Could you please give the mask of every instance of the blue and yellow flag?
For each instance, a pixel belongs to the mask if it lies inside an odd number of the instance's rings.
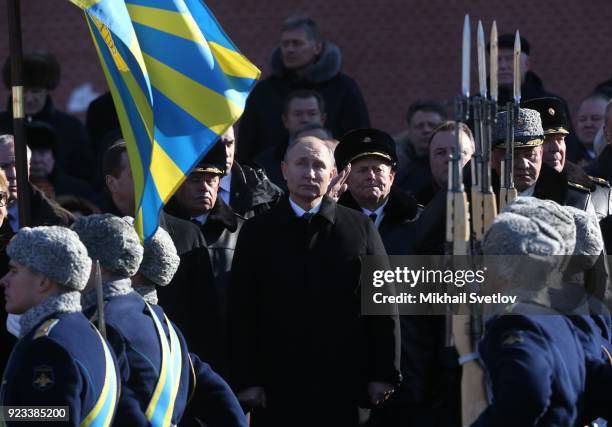
[[[135,227],[142,239],[146,240],[153,235],[158,226],[159,212],[192,169],[218,139],[242,114],[248,94],[260,75],[260,71],[238,51],[204,3],[199,0],[70,0],[84,11],[117,111],[123,135],[126,141],[135,189]]]

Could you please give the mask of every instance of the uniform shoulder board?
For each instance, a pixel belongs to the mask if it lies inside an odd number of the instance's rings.
[[[568,185],[570,186],[586,192],[590,192],[591,190],[588,188],[582,185],[577,183],[571,182],[568,181]]]
[[[588,175],[588,178],[594,182],[601,185],[608,187],[610,187],[610,183],[606,180],[601,178]]]
[[[34,335],[33,339],[37,339],[48,335],[53,327],[59,322],[59,319],[49,319],[43,323],[36,331]]]

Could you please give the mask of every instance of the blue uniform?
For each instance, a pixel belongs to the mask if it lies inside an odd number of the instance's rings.
[[[572,426],[577,420],[583,406],[583,391],[585,387],[585,355],[574,328],[566,317],[557,315],[545,315],[533,316],[516,314],[497,317],[487,322],[486,334],[479,346],[479,351],[489,379],[492,395],[492,402],[471,426],[545,426],[550,427]]]
[[[7,406],[20,405],[69,406],[69,426],[109,426],[114,415],[119,393],[119,380],[115,361],[110,348],[91,323],[79,312],[55,314],[43,320],[17,343],[13,350],[4,374],[2,388],[0,392],[1,404]],[[16,426],[45,426],[45,422],[18,422]]]
[[[611,401],[604,398],[609,395],[610,385],[609,381],[602,390],[598,385],[602,377],[606,377],[606,365],[612,368],[612,347],[609,336],[609,317],[602,315],[574,315],[569,317],[576,329],[579,338],[582,344],[587,362],[587,381],[585,391],[585,405],[582,417],[580,419],[580,425],[585,425],[601,417],[609,418]],[[597,420],[597,425],[602,426],[607,425],[600,420]]]
[[[209,366],[190,354],[185,341],[179,330],[173,324],[168,322],[161,307],[147,304],[138,294],[132,292],[126,295],[114,296],[105,302],[105,318],[108,337],[116,355],[121,370],[122,386],[122,393],[114,426],[146,426],[177,425],[183,418],[189,397],[194,395],[194,414],[196,414],[211,427],[231,427],[235,426],[246,427],[246,419],[235,397],[225,382],[211,370]],[[172,375],[168,375],[170,370],[176,373],[177,382],[173,391],[171,386],[164,388],[161,383],[165,377],[171,382]],[[166,368],[162,368],[162,359],[164,354],[168,355]],[[160,330],[164,335],[164,340],[160,340]],[[173,352],[179,346],[181,353]]]

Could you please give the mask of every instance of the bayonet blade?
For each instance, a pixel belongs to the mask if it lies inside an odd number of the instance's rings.
[[[469,15],[465,14],[463,29],[462,52],[462,95],[467,98],[470,96],[470,46],[471,42],[470,33],[470,26]]]
[[[520,104],[521,96],[521,82],[520,65],[521,45],[519,31],[517,30],[515,35],[514,52],[514,88],[513,92],[514,100],[517,105]]]
[[[490,88],[491,100],[495,103],[497,103],[498,97],[498,38],[496,22],[494,20],[491,28],[490,45]]]
[[[485,43],[484,32],[481,20],[478,21],[477,36],[477,46],[478,68],[479,82],[480,96],[485,99],[487,95],[486,76],[486,64]]]

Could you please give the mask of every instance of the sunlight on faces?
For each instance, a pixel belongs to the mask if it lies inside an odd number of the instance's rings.
[[[542,165],[542,156],[543,150],[541,145],[534,147],[514,148],[514,167],[513,174],[515,187],[518,192],[522,192],[535,185],[536,181],[539,176]],[[501,162],[505,154],[505,148],[497,148],[492,151],[492,163],[497,174],[501,177]]]
[[[0,138],[11,138],[11,143],[4,139],[4,142],[0,143],[0,169],[2,169],[6,176],[8,183],[9,200],[12,201],[16,200],[18,196],[16,165],[16,160],[14,148],[14,144],[12,141],[12,136],[0,136]],[[28,159],[26,163],[28,170],[27,172],[29,177],[29,165],[31,158],[31,151],[28,146],[27,151],[27,155]]]
[[[284,65],[287,69],[294,70],[302,68],[314,63],[317,57],[321,52],[323,47],[321,42],[318,42],[309,36],[308,32],[303,28],[296,28],[296,29],[284,31],[281,35],[280,40],[280,45],[282,60]]]
[[[360,206],[372,210],[374,210],[382,204],[388,196],[395,177],[395,173],[388,161],[376,156],[369,156],[360,158],[351,163],[351,171],[347,180],[348,188],[354,198]]]
[[[585,146],[589,148],[592,147],[593,141],[598,131],[604,124],[605,114],[605,110],[607,102],[605,99],[598,97],[585,99],[581,104],[578,110],[576,131],[579,141]]]
[[[8,313],[17,314],[23,314],[30,308],[42,301],[46,297],[42,293],[41,285],[45,278],[42,274],[34,272],[22,264],[12,260],[9,263],[9,271],[0,281],[0,285],[4,288],[5,308]]]
[[[441,116],[436,112],[431,111],[419,110],[412,115],[408,128],[408,137],[415,149],[418,156],[421,157],[426,156],[428,151],[428,143],[434,129],[443,121]]]
[[[456,137],[455,131],[442,131],[435,134],[431,141],[429,148],[429,160],[433,179],[438,187],[443,189],[447,188],[448,182],[448,164],[450,157],[454,152]],[[460,140],[461,160],[460,167],[463,168],[471,158],[474,152],[474,144],[463,130],[460,134]]]
[[[192,172],[177,191],[174,196],[177,201],[190,216],[195,217],[206,213],[210,211],[216,203],[218,191],[220,183],[220,176],[216,174],[201,172]]]
[[[229,173],[232,167],[234,161],[235,153],[235,136],[233,127],[229,127],[227,131],[223,134],[221,136],[220,140],[223,144],[225,148],[225,157],[226,173]]]
[[[315,206],[326,193],[330,182],[334,174],[333,157],[330,148],[320,139],[313,137],[304,137],[299,139],[289,148],[281,165],[282,172],[292,199],[301,206]]]
[[[544,136],[543,153],[543,162],[552,167],[558,172],[562,171],[564,167],[566,155],[566,151],[565,134],[549,134]]]

